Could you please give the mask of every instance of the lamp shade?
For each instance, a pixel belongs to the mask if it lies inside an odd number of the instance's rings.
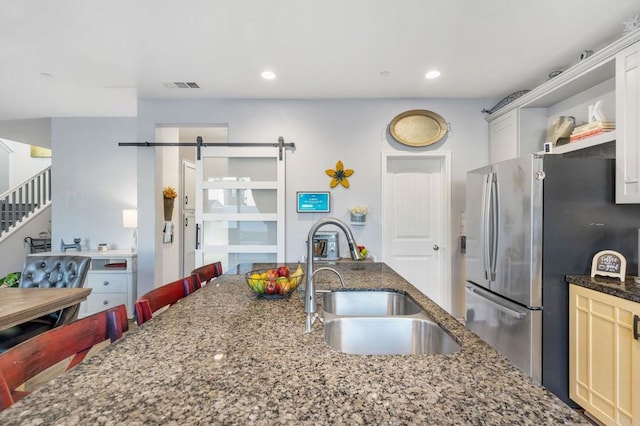
[[[137,228],[137,209],[123,209],[122,212],[122,219],[123,227],[126,228]]]

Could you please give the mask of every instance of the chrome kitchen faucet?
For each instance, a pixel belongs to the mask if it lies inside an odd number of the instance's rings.
[[[315,289],[314,280],[313,259],[314,255],[313,251],[314,245],[313,243],[316,232],[322,227],[326,225],[334,225],[341,229],[346,236],[352,259],[356,260],[360,260],[361,258],[357,248],[357,244],[350,228],[342,221],[335,218],[327,217],[319,220],[312,225],[309,231],[307,242],[307,281],[305,291],[305,295],[304,312],[306,313],[305,332],[310,334],[312,325],[318,316],[317,311],[316,293]]]

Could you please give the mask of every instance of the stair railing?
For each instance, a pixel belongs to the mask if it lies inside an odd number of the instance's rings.
[[[50,204],[51,202],[51,166],[19,185],[0,195],[0,237],[8,232],[24,219],[36,211]]]

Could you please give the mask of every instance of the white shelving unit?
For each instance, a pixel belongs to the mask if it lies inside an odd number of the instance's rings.
[[[555,154],[562,154],[595,146],[610,142],[616,141],[616,131],[611,131],[580,140],[556,147],[554,147],[552,153]]]

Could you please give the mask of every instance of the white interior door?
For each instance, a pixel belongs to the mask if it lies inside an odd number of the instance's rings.
[[[183,197],[182,202],[183,210],[195,211],[195,196],[196,192],[195,175],[195,165],[192,163],[183,160],[183,171],[182,169],[183,177],[182,182],[183,186],[182,190]]]
[[[447,244],[450,224],[449,201],[450,194],[449,159],[448,153],[428,154],[391,154],[383,153],[382,165],[383,191],[382,195],[383,215],[383,226],[382,247],[383,261],[389,265],[403,277],[427,296],[444,308],[450,311],[449,278],[448,268],[449,258],[449,248]]]
[[[233,268],[242,263],[266,262],[271,263],[284,263],[285,250],[285,150],[282,159],[278,159],[279,149],[274,147],[226,147],[203,147],[201,151],[201,160],[196,160],[196,222],[199,228],[196,249],[196,267],[221,260],[224,272]]]
[[[181,250],[182,254],[182,276],[189,276],[191,272],[195,267],[195,231],[196,227],[195,218],[195,164],[183,160],[182,167],[182,224],[181,240],[182,244]]]
[[[182,234],[183,248],[183,271],[182,276],[189,276],[195,267],[195,257],[196,249],[195,251],[196,239],[196,230],[195,211],[186,211],[183,215],[183,230]]]

